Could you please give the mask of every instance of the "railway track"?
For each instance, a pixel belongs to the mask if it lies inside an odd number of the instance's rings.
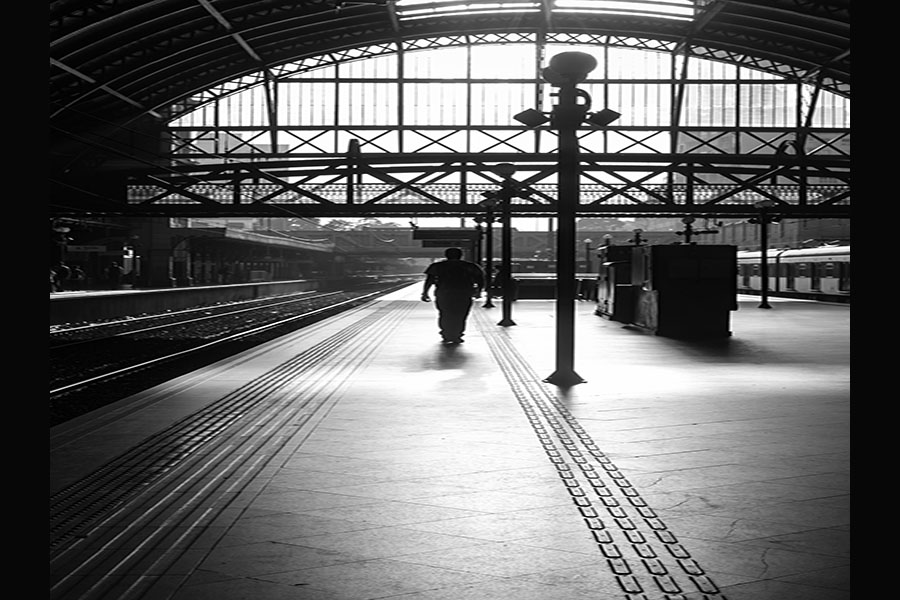
[[[405,281],[391,283],[381,287],[323,293],[304,293],[132,318],[100,323],[56,327],[50,331],[50,427],[56,425],[172,378],[283,335],[321,319],[358,306],[379,296],[409,284]]]

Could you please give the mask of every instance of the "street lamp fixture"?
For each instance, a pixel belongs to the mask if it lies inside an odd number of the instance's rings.
[[[489,207],[490,212],[494,206],[499,205],[501,210],[502,242],[501,254],[502,318],[498,325],[505,326],[516,325],[511,316],[513,296],[511,224],[511,202],[513,197],[528,197],[528,194],[518,191],[516,183],[512,178],[516,171],[516,167],[511,163],[499,163],[493,167],[492,171],[503,179],[500,190],[482,194],[487,198],[481,204]],[[487,302],[484,307],[493,307],[489,289]],[[489,282],[492,276],[489,272],[488,276]]]
[[[543,113],[535,109],[528,109],[520,113],[516,114],[513,118],[523,124],[531,128],[536,128],[550,121],[550,118]]]
[[[516,120],[532,128],[548,123],[559,132],[558,167],[558,202],[556,308],[556,370],[543,381],[566,388],[585,381],[574,370],[574,334],[576,283],[575,277],[576,263],[575,251],[576,243],[575,219],[579,200],[579,143],[576,129],[586,125],[604,127],[616,120],[621,114],[607,108],[591,114],[591,99],[588,93],[577,88],[598,65],[594,56],[580,52],[563,52],[552,57],[541,73],[544,80],[559,89],[553,94],[558,100],[549,116],[531,108],[514,116]]]
[[[772,222],[779,221],[780,217],[769,215],[768,210],[778,205],[774,200],[767,198],[755,202],[754,205],[759,211],[759,217],[752,218],[748,221],[760,224],[760,292],[761,302],[758,308],[768,309],[772,308],[768,301],[768,287],[769,283],[768,264],[768,223]]]
[[[604,127],[610,124],[619,118],[621,114],[608,108],[604,108],[603,110],[590,114],[585,121],[597,126]]]
[[[497,196],[496,192],[483,192],[482,195],[486,198],[477,204],[485,208],[486,212],[484,219],[486,225],[485,248],[485,267],[484,265],[486,298],[483,308],[495,308],[492,300],[493,292],[493,235],[494,211],[500,202]]]

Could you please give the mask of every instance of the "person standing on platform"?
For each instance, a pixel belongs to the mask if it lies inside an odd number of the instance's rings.
[[[86,278],[86,274],[80,266],[76,265],[72,267],[71,272],[72,290],[83,290]]]
[[[444,250],[445,260],[435,262],[428,266],[425,272],[426,278],[421,296],[421,300],[426,302],[430,301],[429,291],[433,285],[435,289],[435,302],[438,313],[438,324],[443,343],[449,345],[462,343],[468,317],[474,298],[479,298],[484,286],[484,272],[477,264],[462,259],[463,254],[460,248],[451,247]]]
[[[68,288],[68,282],[71,275],[71,270],[64,262],[60,261],[53,269],[55,273],[56,291],[66,291]]]
[[[120,265],[116,262],[113,262],[108,266],[106,274],[109,287],[113,289],[119,289],[121,284],[124,271]]]

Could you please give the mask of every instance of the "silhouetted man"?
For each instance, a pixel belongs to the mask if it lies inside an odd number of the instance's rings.
[[[438,323],[443,344],[462,344],[468,315],[474,298],[479,297],[484,286],[484,274],[482,269],[474,263],[462,259],[462,251],[458,248],[447,248],[444,252],[446,259],[429,265],[425,272],[426,277],[421,297],[421,301],[430,301],[429,290],[434,285],[436,305],[439,314]]]

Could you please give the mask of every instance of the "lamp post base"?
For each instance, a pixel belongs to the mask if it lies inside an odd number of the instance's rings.
[[[587,381],[572,370],[558,370],[542,381],[566,388],[577,384],[586,382]]]
[[[517,324],[510,318],[504,318],[500,322],[496,323],[501,326],[513,326]]]

